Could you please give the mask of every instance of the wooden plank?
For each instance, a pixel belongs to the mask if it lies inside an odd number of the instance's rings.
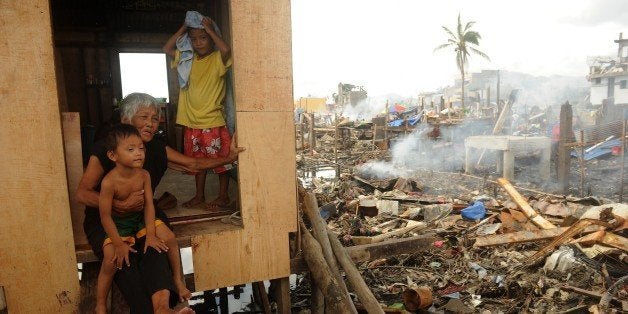
[[[0,53],[0,84],[3,90],[3,104],[0,144],[0,163],[3,167],[0,173],[0,200],[3,216],[0,220],[0,253],[0,284],[4,289],[9,313],[72,313],[78,311],[79,287],[73,241],[68,190],[65,169],[60,115],[56,85],[49,4],[49,0],[26,0],[20,2],[0,1],[0,33],[2,37]],[[23,37],[38,43],[27,49],[15,49],[8,43],[19,42]],[[24,21],[37,21],[37,23],[24,23]]]
[[[244,283],[287,277],[290,273],[290,262],[287,232],[275,232],[268,230],[263,234],[251,232],[251,226],[243,229],[192,237],[192,248],[195,284],[197,291],[211,290],[216,288],[236,285]]]
[[[287,232],[295,232],[297,219],[296,186],[296,157],[295,153],[293,116],[292,112],[237,112],[239,146],[246,147],[246,151],[239,155],[239,188],[241,200],[241,207],[245,228],[252,222],[258,230],[271,229],[275,228],[274,233],[283,230]]]
[[[272,0],[268,1],[248,0],[230,1],[231,13],[232,48],[234,77],[235,102],[237,111],[293,111],[292,87],[291,6],[289,0]]]
[[[529,242],[552,239],[558,236],[568,229],[567,227],[559,227],[559,228],[539,230],[537,231],[520,231],[502,234],[489,235],[476,238],[475,247],[494,246],[494,245],[509,244]]]
[[[75,245],[80,245],[89,243],[83,230],[83,223],[85,206],[76,201],[74,196],[83,173],[82,151],[80,125],[80,117],[78,112],[63,112],[62,117],[63,137],[66,168],[66,172],[68,180],[68,190],[70,197],[70,210],[72,223],[72,227]]]
[[[498,178],[497,181],[506,191],[517,205],[530,220],[538,226],[543,229],[550,229],[557,228],[552,223],[548,221],[543,217],[538,214],[525,200],[522,195],[518,193],[518,192],[507,179],[503,178]]]

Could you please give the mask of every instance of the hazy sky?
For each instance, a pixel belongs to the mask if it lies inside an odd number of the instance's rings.
[[[314,96],[325,97],[335,92],[339,82],[363,85],[371,97],[394,92],[403,96],[415,96],[421,92],[452,84],[459,75],[455,62],[455,54],[450,48],[433,52],[434,48],[446,42],[448,38],[441,25],[455,31],[458,12],[464,22],[475,21],[474,29],[482,35],[479,49],[489,55],[491,63],[472,54],[467,72],[474,72],[483,69],[497,69],[522,72],[537,75],[551,75],[584,76],[588,74],[587,57],[597,55],[616,55],[618,34],[624,31],[624,38],[628,38],[628,0],[537,0],[515,1],[450,0],[436,1],[402,0],[292,0],[293,63],[294,75],[294,97]]]

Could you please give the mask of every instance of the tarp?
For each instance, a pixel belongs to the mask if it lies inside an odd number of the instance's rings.
[[[588,152],[587,153],[585,149],[584,160],[587,161],[604,155],[612,153],[612,148],[616,146],[621,146],[621,142],[620,139],[612,139],[600,145],[594,149]],[[576,157],[581,153],[575,150],[571,152],[571,156]]]

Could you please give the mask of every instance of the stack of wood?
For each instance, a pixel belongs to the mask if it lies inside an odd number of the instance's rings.
[[[371,291],[368,287],[345,249],[334,233],[330,231],[319,213],[317,201],[314,194],[301,191],[302,207],[310,223],[312,231],[310,232],[303,221],[302,216],[300,220],[302,251],[312,277],[312,290],[311,313],[357,313],[356,307],[351,299],[346,285],[340,273],[340,266],[344,271],[349,285],[358,298],[365,310],[369,313],[385,313]]]

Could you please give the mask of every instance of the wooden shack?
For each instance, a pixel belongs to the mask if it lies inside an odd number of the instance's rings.
[[[238,185],[243,226],[220,225],[210,221],[197,223],[178,231],[180,243],[192,247],[194,263],[194,287],[198,291],[278,278],[285,293],[288,289],[287,278],[290,274],[289,233],[296,231],[296,193],[292,85],[290,0],[196,0],[174,1],[152,0],[132,1],[26,0],[0,2],[1,63],[0,90],[3,111],[1,116],[0,193],[0,286],[4,291],[9,313],[78,312],[81,295],[76,263],[91,261],[84,249],[81,220],[82,207],[74,202],[71,197],[82,171],[80,136],[76,130],[89,125],[97,127],[111,116],[115,99],[122,99],[118,53],[123,52],[159,52],[166,39],[181,26],[186,10],[196,10],[214,18],[232,48],[234,97],[239,145],[248,149],[240,155]],[[170,98],[176,101],[178,89],[175,75],[169,74]]]

